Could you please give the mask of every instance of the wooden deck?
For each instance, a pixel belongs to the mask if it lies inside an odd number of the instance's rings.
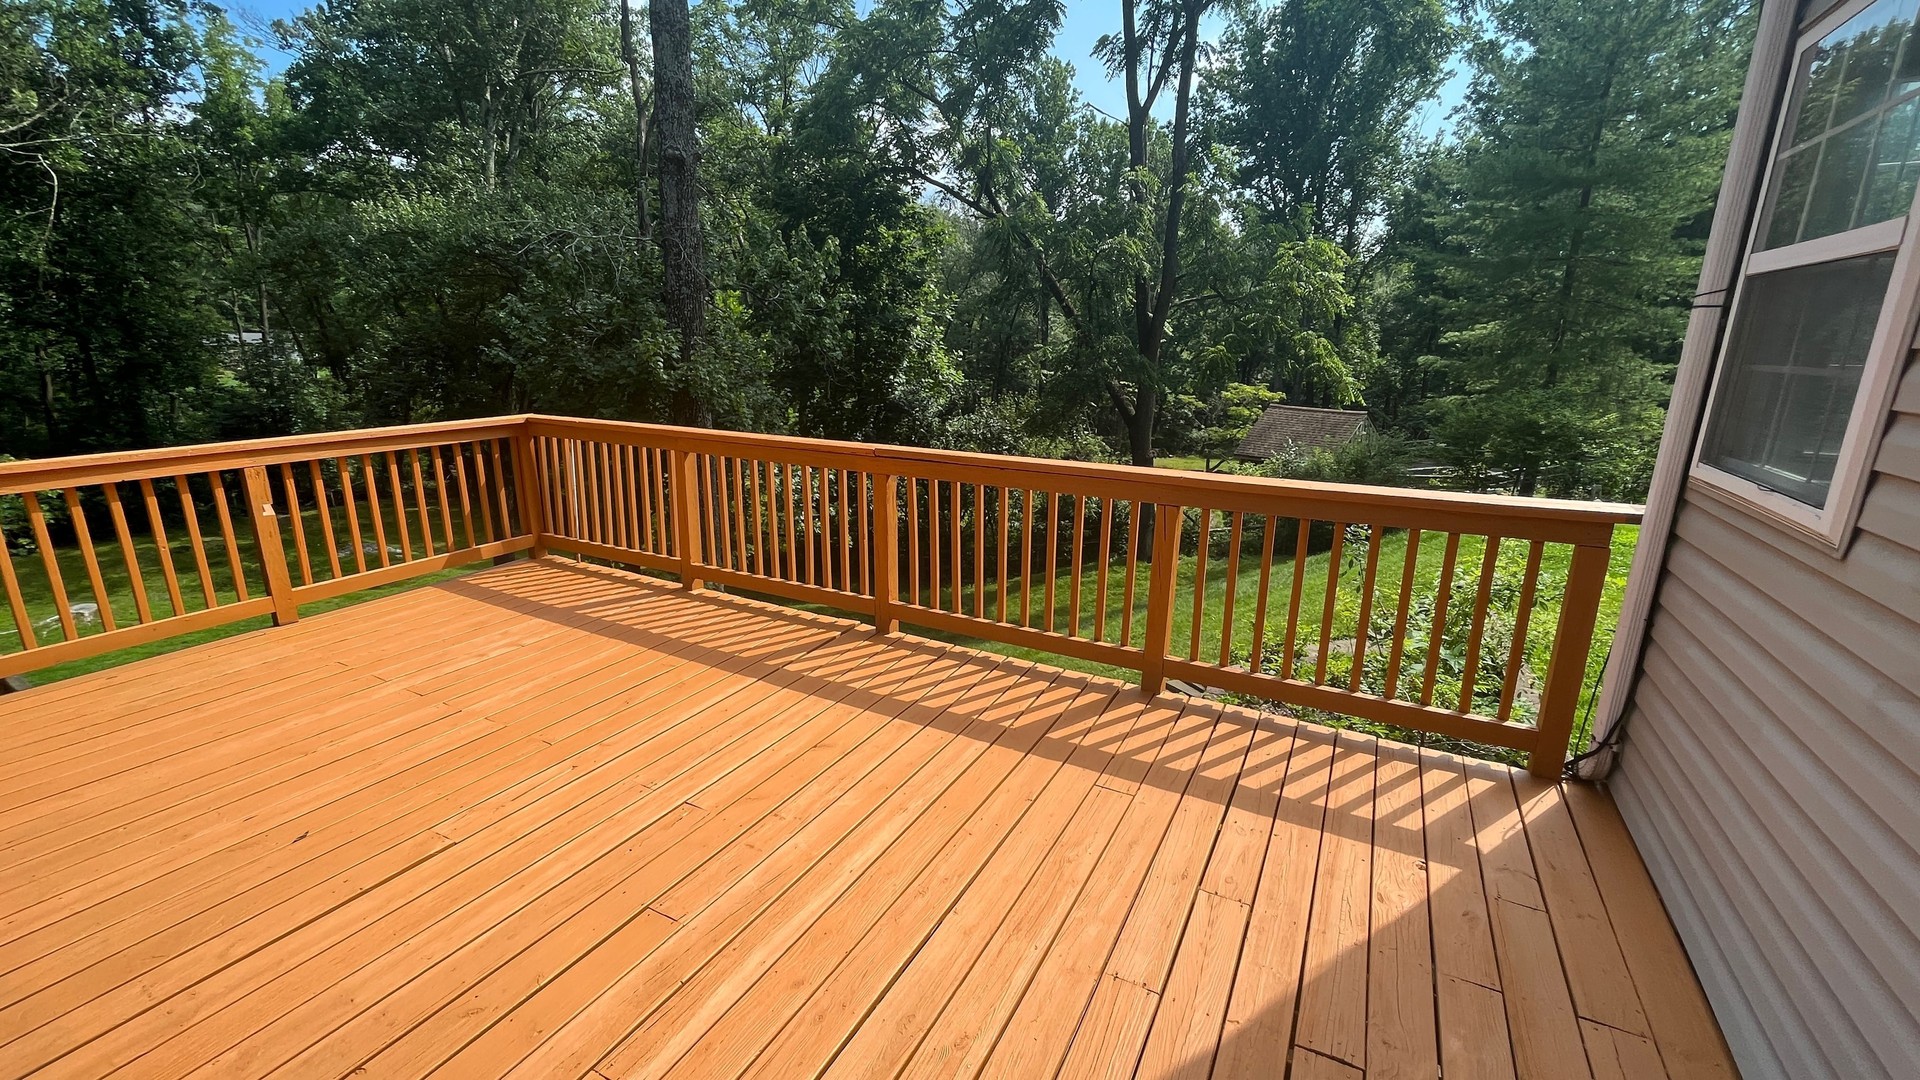
[[[609,571],[546,560],[526,562],[0,700],[0,1075],[107,1076],[797,1077],[921,1075],[1364,1078],[1732,1076],[1721,1040],[1634,849],[1604,794],[1546,785],[1517,772],[1173,697],[1144,700],[1135,688]]]

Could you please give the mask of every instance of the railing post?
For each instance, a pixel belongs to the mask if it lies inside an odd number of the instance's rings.
[[[1581,544],[1574,547],[1537,721],[1537,738],[1528,760],[1529,773],[1544,779],[1557,779],[1567,758],[1574,719],[1585,682],[1587,664],[1610,555],[1610,546]]]
[[[1177,580],[1182,508],[1175,505],[1155,504],[1148,597],[1148,608],[1141,689],[1148,696],[1158,695],[1165,686],[1164,668],[1170,643],[1171,623]],[[1138,552],[1130,552],[1129,557],[1138,559]]]
[[[542,475],[532,443],[532,436],[524,427],[513,436],[511,445],[514,464],[515,494],[521,523],[534,542],[529,552],[530,558],[539,558],[548,554],[544,539],[548,530],[542,510],[542,494],[547,478]]]
[[[898,477],[891,474],[874,474],[875,510],[872,539],[872,559],[875,625],[882,634],[896,634],[899,628],[898,605],[899,582],[898,563]]]
[[[703,560],[699,525],[698,454],[676,449],[669,452],[672,484],[670,493],[675,533],[675,545],[682,584],[689,589],[699,589],[704,584],[697,571]]]
[[[249,509],[269,595],[273,605],[273,621],[276,626],[289,624],[298,620],[297,606],[293,596],[291,578],[277,515],[272,502],[270,484],[264,467],[254,466],[242,470]]]

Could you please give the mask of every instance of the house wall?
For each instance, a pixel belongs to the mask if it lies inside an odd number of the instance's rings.
[[[1685,472],[1721,327],[1717,310],[1702,310],[1690,333],[1635,572],[1641,607],[1626,615],[1601,709],[1618,715],[1623,737],[1608,782],[1666,903],[1747,1080],[1920,1077],[1920,638],[1920,363],[1911,352],[1876,453],[1873,474],[1851,542],[1837,555],[1688,479]],[[1713,302],[1725,297],[1746,231],[1770,115],[1743,110],[1700,293]],[[1794,22],[1791,4],[1768,0],[1746,101],[1770,101],[1776,92]]]
[[[1609,784],[1657,882],[1747,1079],[1920,1076],[1920,734],[1920,364],[1909,361],[1852,546],[1838,559],[1696,486],[1687,487],[1676,515],[1641,672],[1627,708],[1624,746]]]

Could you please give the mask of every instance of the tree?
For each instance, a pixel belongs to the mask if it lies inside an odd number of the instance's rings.
[[[1539,489],[1632,496],[1644,487],[1658,438],[1668,370],[1677,355],[1745,56],[1740,0],[1504,0],[1488,9],[1495,34],[1475,44],[1466,141],[1436,162],[1452,195],[1440,225],[1461,247],[1446,269],[1462,317],[1442,340],[1435,360],[1448,389],[1431,404],[1433,431],[1445,456],[1469,479],[1506,481],[1525,494]]]
[[[653,0],[648,8],[654,56],[655,102],[658,117],[661,218],[659,240],[662,263],[662,292],[667,318],[679,337],[675,419],[686,424],[698,419],[698,400],[687,388],[705,335],[709,289],[699,207],[699,177],[694,95],[692,30],[687,0]]]
[[[1249,5],[1232,14],[1219,49],[1221,60],[1210,70],[1205,90],[1216,140],[1233,151],[1238,183],[1248,189],[1268,221],[1287,225],[1297,237],[1317,235],[1333,238],[1350,254],[1360,250],[1365,227],[1379,214],[1405,159],[1405,144],[1414,116],[1434,95],[1459,34],[1442,0],[1282,0],[1265,6]]]

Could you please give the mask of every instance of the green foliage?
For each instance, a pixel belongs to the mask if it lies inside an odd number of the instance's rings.
[[[1434,287],[1446,300],[1409,320],[1402,362],[1427,370],[1438,383],[1423,410],[1437,449],[1467,484],[1635,498],[1649,478],[1670,374],[1684,331],[1705,222],[1719,174],[1749,34],[1741,0],[1647,3],[1636,0],[1505,0],[1488,8],[1492,32],[1469,50],[1476,68],[1462,143],[1428,159],[1433,175],[1408,199],[1403,248],[1418,284],[1404,293],[1416,305],[1432,305],[1421,293]]]
[[[1366,431],[1334,448],[1292,448],[1253,469],[1257,475],[1279,478],[1380,486],[1403,486],[1407,484],[1407,470],[1412,458],[1411,446],[1402,438],[1392,433]]]
[[[287,69],[267,79],[261,48],[216,7],[190,0],[19,0],[0,9],[0,450],[38,455],[532,409],[653,420],[690,413],[728,427],[1142,462],[1160,450],[1222,458],[1266,401],[1367,406],[1376,423],[1453,466],[1462,484],[1632,496],[1647,475],[1739,72],[1747,18],[1739,0],[1501,0],[1468,21],[1441,0],[1385,5],[1365,0],[1154,0],[1123,11],[1093,59],[1138,82],[1125,116],[1107,117],[1078,97],[1072,67],[1049,53],[1062,5],[711,1],[693,10],[708,332],[688,357],[664,317],[662,257],[649,232],[655,174],[645,56],[631,86],[616,7],[586,0],[535,0],[509,8],[434,0],[368,0],[315,7],[273,29]],[[1475,79],[1457,142],[1414,150],[1408,136],[1463,42]],[[1376,443],[1276,467],[1288,474],[1390,480],[1407,454]]]

